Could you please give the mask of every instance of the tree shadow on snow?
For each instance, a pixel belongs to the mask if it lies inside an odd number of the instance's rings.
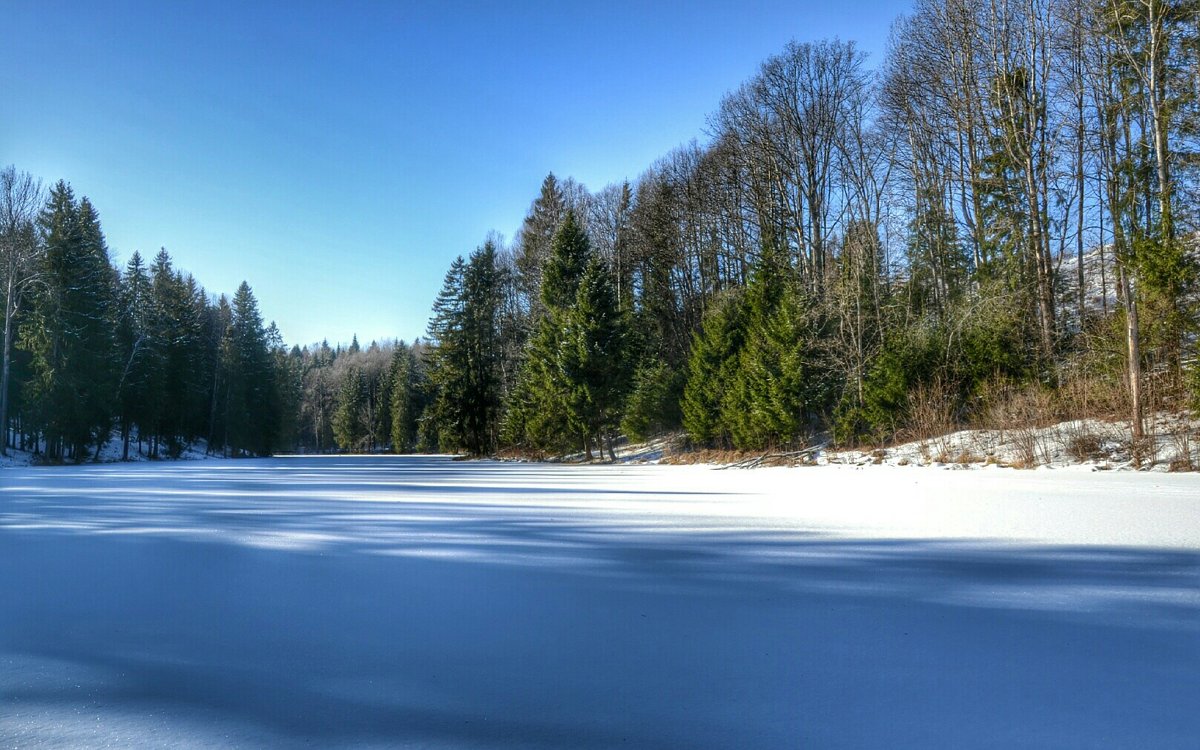
[[[959,540],[852,539],[803,530],[728,531],[718,523],[672,528],[623,504],[664,493],[622,485],[598,492],[617,505],[601,510],[573,499],[597,496],[594,469],[413,461],[403,475],[361,458],[267,464],[277,478],[255,475],[252,462],[67,472],[35,485],[27,473],[0,488],[0,699],[26,713],[95,703],[166,714],[200,711],[265,728],[272,744],[402,744],[459,747],[1079,746],[1189,746],[1200,729],[1194,706],[1200,698],[1200,556],[1194,552],[1099,546],[1026,546]],[[680,492],[659,502],[706,502],[706,493]],[[70,676],[85,672],[103,675],[81,689]],[[62,677],[39,678],[49,664],[65,665]],[[0,739],[14,728],[0,716]]]

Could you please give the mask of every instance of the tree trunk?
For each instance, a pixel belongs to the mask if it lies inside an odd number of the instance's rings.
[[[8,400],[12,335],[12,322],[14,315],[14,306],[12,302],[14,292],[11,278],[5,298],[5,319],[3,345],[2,362],[0,366],[0,432],[0,455],[7,456],[8,438]]]
[[[1131,402],[1131,422],[1132,434],[1135,442],[1144,439],[1144,421],[1141,386],[1140,347],[1140,339],[1138,329],[1137,305],[1129,283],[1128,272],[1122,264],[1118,272],[1124,300],[1126,315],[1127,358],[1128,372],[1127,376]]]

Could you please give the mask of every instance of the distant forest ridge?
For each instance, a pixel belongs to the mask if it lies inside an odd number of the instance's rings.
[[[197,438],[221,453],[259,455],[281,450],[516,452],[532,455],[611,452],[614,440],[683,429],[694,445],[752,450],[803,445],[820,433],[841,444],[880,443],[972,425],[1004,426],[1086,416],[1127,419],[1132,447],[1145,442],[1148,412],[1192,409],[1199,393],[1196,241],[1200,170],[1200,11],[1191,0],[1053,0],[1016,4],[971,0],[918,0],[911,14],[898,20],[885,58],[872,70],[853,42],[791,43],[717,104],[703,141],[683,145],[653,164],[635,181],[592,190],[549,174],[510,244],[492,237],[448,268],[424,341],[287,348],[264,322],[248,286],[214,301],[165,255],[112,269],[95,208],[60,181],[44,196],[35,179],[9,168],[0,197],[5,305],[4,378],[0,416],[8,445],[39,450],[50,460],[83,459],[114,429],[168,455]]]

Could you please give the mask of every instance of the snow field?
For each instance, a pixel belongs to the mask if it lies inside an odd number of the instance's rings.
[[[332,457],[6,469],[0,479],[0,747],[860,747],[1193,747],[1200,725],[1200,476],[1060,470],[955,472],[932,468],[831,466],[746,471],[645,465],[575,466],[453,461],[442,457]]]

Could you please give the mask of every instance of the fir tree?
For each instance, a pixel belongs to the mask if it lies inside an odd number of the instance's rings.
[[[703,444],[723,442],[728,439],[728,428],[723,413],[727,413],[726,395],[732,384],[745,338],[745,314],[741,293],[730,293],[713,304],[705,315],[701,329],[693,338],[681,408],[684,427],[692,441]]]
[[[628,321],[620,309],[615,287],[608,269],[599,259],[592,258],[579,282],[575,306],[565,315],[567,322],[562,350],[561,369],[568,384],[571,422],[582,437],[585,454],[590,460],[593,437],[599,437],[606,446],[611,459],[615,460],[611,434],[620,420],[620,407],[628,390],[630,375],[630,334]]]
[[[89,447],[107,437],[111,424],[114,401],[115,274],[109,263],[107,249],[96,212],[86,198],[76,203],[72,189],[62,180],[51,189],[48,203],[39,219],[45,247],[41,284],[28,320],[22,329],[21,346],[31,353],[33,376],[27,388],[45,439],[47,456],[51,461],[71,457],[82,461]]]
[[[424,406],[422,397],[423,393],[422,379],[417,358],[413,348],[400,341],[393,351],[393,357],[390,368],[391,386],[391,428],[390,433],[393,453],[406,453],[415,449],[418,438],[419,419]]]
[[[118,383],[119,412],[123,459],[128,460],[132,429],[136,428],[139,435],[139,442],[156,420],[154,410],[158,400],[151,395],[151,389],[159,382],[158,347],[154,329],[155,321],[150,280],[141,255],[135,252],[126,266],[122,282],[119,300],[117,336],[120,364]]]
[[[552,243],[553,253],[546,265],[541,292],[541,298],[545,311],[527,345],[522,370],[505,418],[505,434],[513,442],[546,450],[562,448],[583,437],[571,420],[572,385],[563,372],[564,330],[569,326],[572,309],[577,301],[580,282],[591,259],[590,242],[569,210]]]
[[[362,370],[357,367],[351,367],[345,374],[338,392],[336,409],[333,419],[333,431],[339,447],[344,451],[359,452],[364,446],[367,429],[362,418],[363,409],[367,399],[367,386]]]
[[[228,396],[226,406],[226,443],[236,454],[269,455],[274,448],[276,412],[277,408],[273,368],[262,319],[256,300],[248,284],[243,281],[233,299],[231,307],[231,320],[227,338]]]

